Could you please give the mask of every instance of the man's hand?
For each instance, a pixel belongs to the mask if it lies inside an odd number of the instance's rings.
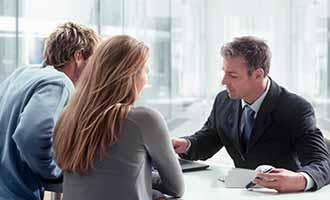
[[[281,169],[275,168],[269,173],[257,173],[256,177],[254,180],[255,183],[264,187],[277,190],[279,192],[299,192],[304,191],[304,190],[306,186],[306,180],[304,176],[302,174],[291,171],[285,169]]]
[[[172,144],[174,149],[177,154],[180,154],[185,153],[188,146],[188,141],[186,139],[178,138],[172,138]]]

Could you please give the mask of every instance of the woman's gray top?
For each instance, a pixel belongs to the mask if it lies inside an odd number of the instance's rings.
[[[184,188],[183,177],[179,163],[174,152],[165,122],[160,113],[145,107],[132,108],[125,122],[122,131],[119,135],[119,139],[117,143],[109,147],[106,158],[102,160],[96,160],[94,167],[86,176],[64,172],[63,200],[96,200],[100,199],[105,200],[152,200],[152,187],[171,196],[182,196]],[[158,169],[160,180],[152,176],[152,166]]]

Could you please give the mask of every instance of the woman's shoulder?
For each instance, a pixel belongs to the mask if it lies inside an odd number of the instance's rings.
[[[129,115],[135,119],[145,121],[145,120],[149,120],[153,119],[154,120],[158,120],[159,118],[163,119],[163,118],[159,111],[156,110],[149,107],[141,106],[139,107],[134,107],[130,110]]]
[[[157,127],[161,127],[166,126],[165,120],[159,111],[156,110],[148,107],[135,107],[131,109],[128,116],[128,119],[132,121],[137,125],[143,130],[148,129],[148,130],[152,129],[152,127],[156,128]]]

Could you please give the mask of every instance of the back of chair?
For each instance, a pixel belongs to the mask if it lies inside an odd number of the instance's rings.
[[[61,200],[62,198],[62,193],[60,193],[52,192],[51,195],[51,200]]]

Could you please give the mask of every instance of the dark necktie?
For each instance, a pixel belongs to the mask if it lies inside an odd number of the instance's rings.
[[[254,118],[255,112],[250,106],[246,105],[245,104],[244,109],[242,115],[243,119],[243,123],[242,140],[242,146],[244,151],[246,151],[247,147],[249,143],[250,138],[254,124]]]

